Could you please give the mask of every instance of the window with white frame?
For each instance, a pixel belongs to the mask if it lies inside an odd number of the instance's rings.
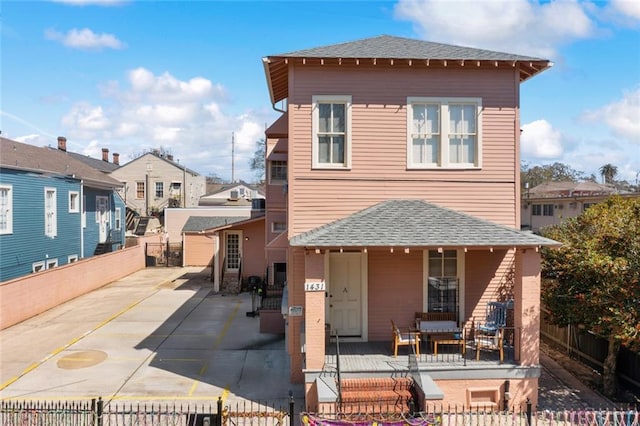
[[[75,191],[69,191],[69,212],[72,213],[76,213],[80,212],[79,197],[79,192]]]
[[[351,96],[341,95],[317,95],[312,97],[312,164],[314,168],[351,168]]]
[[[121,214],[121,209],[120,207],[116,207],[115,210],[115,225],[114,223],[115,230],[120,231],[121,229],[121,219],[122,221]]]
[[[50,188],[46,187],[45,190],[45,207],[44,211],[45,217],[45,235],[52,238],[57,236],[57,202],[56,198],[57,192],[55,188]]]
[[[58,266],[58,260],[57,258],[55,259],[47,259],[45,263],[46,263],[46,269],[50,269],[54,268]]]
[[[459,303],[459,288],[458,265],[458,258],[456,250],[429,250],[428,254],[427,300],[427,312],[457,312]]]
[[[140,182],[136,182],[136,199],[144,199],[145,197],[145,182],[139,181]]]
[[[13,216],[13,208],[12,204],[13,200],[12,185],[1,184],[0,187],[0,234],[12,234]]]
[[[163,182],[155,182],[155,198],[163,198],[164,196],[164,186]]]
[[[272,232],[275,233],[280,233],[286,231],[286,223],[284,222],[272,222]]]
[[[32,265],[32,272],[35,273],[45,270],[45,263],[44,261],[40,261],[38,262],[34,262]]]
[[[287,161],[278,160],[274,160],[269,162],[269,176],[271,184],[282,184],[286,183],[287,179]]]
[[[410,97],[407,100],[407,132],[408,136],[407,145],[407,168],[438,168],[481,167],[481,116],[482,106],[480,98],[444,98]]]
[[[76,254],[72,255],[69,255],[68,258],[67,264],[73,263],[77,261],[78,261],[78,255]]]

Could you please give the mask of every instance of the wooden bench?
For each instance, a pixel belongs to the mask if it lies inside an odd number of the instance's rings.
[[[437,338],[437,337],[433,339],[433,348],[434,346],[433,352],[436,357],[438,354],[438,345],[459,345],[462,355],[465,355],[466,351],[466,344],[464,338]]]

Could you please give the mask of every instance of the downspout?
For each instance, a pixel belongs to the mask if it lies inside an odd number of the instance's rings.
[[[83,189],[84,189],[83,181],[81,178],[80,183],[80,205],[81,209],[80,210],[80,258],[84,258],[84,236],[83,217],[86,221],[86,207],[84,201]]]

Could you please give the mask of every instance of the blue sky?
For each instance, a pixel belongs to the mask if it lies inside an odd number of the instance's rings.
[[[1,4],[2,27],[0,128],[4,137],[39,145],[56,145],[57,136],[67,136],[68,149],[100,158],[103,147],[120,154],[121,165],[146,149],[161,146],[171,151],[176,159],[202,174],[231,179],[231,139],[235,138],[235,179],[254,180],[248,165],[258,139],[264,137],[264,128],[279,116],[271,107],[261,57],[385,34],[548,58],[555,66],[521,85],[522,158],[530,165],[562,162],[588,174],[599,176],[598,168],[608,162],[618,167],[618,177],[635,184],[640,178],[640,0],[621,0],[606,2],[499,0],[296,1],[158,1],[74,0],[38,2],[4,0]]]

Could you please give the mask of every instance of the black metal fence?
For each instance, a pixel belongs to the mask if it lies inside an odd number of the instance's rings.
[[[223,402],[220,397],[216,403],[197,405],[143,404],[120,404],[112,402],[106,403],[100,398],[89,401],[73,402],[19,401],[9,400],[0,402],[0,426],[56,426],[60,425],[77,426],[131,426],[136,425],[159,426],[271,426],[293,426],[293,398],[290,398],[289,407],[277,407],[273,404],[254,402],[246,402],[223,406]]]

